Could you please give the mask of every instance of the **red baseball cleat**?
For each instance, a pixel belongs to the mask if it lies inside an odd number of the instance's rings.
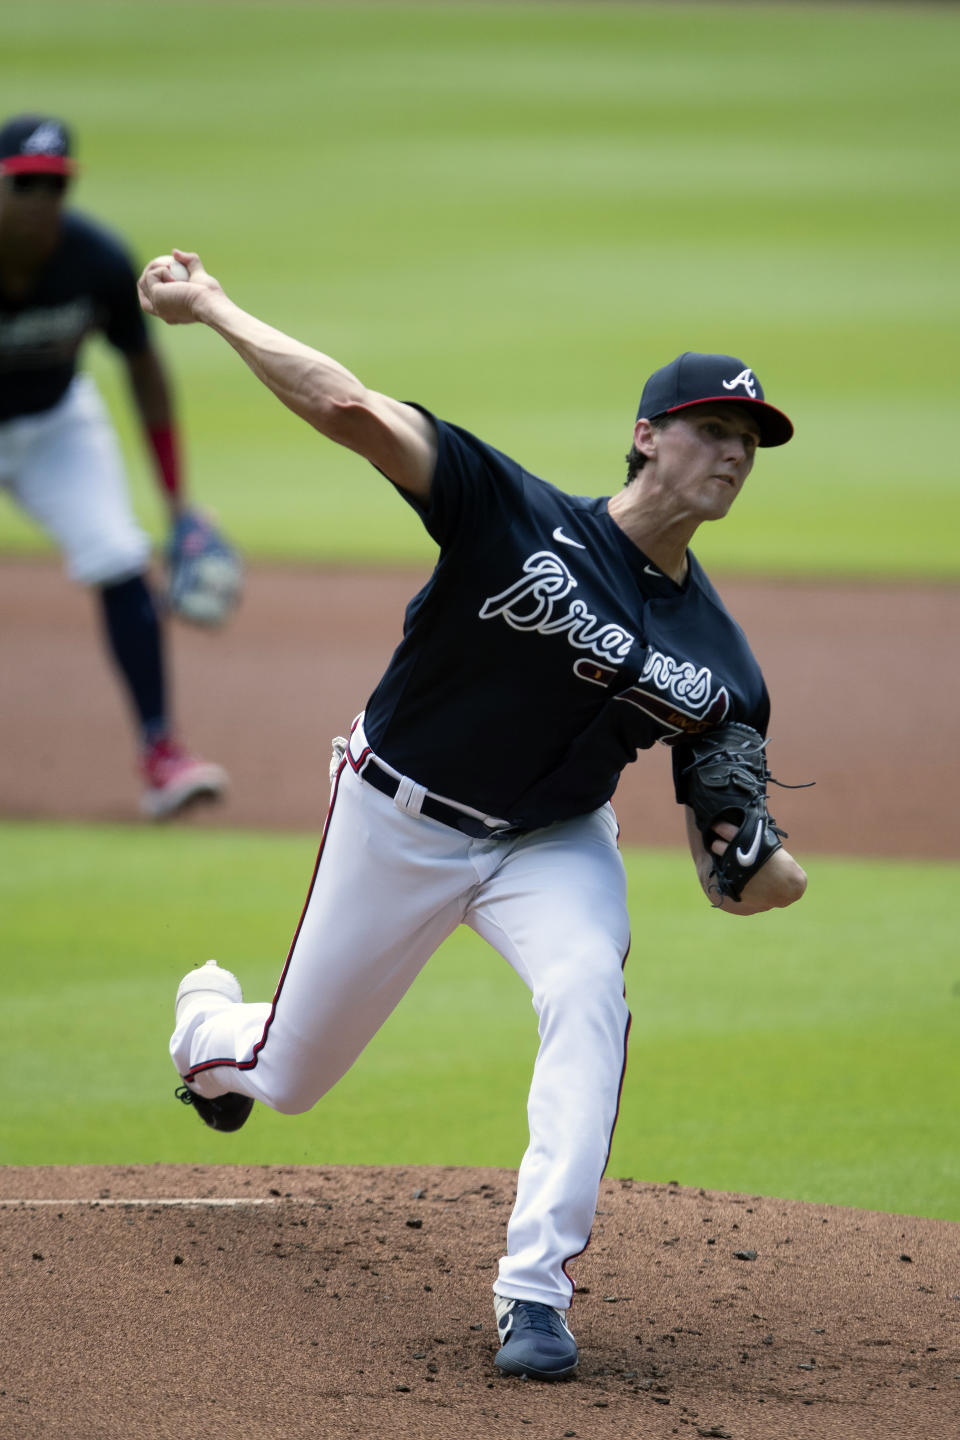
[[[140,803],[141,812],[152,819],[168,818],[198,799],[219,799],[226,790],[228,782],[226,772],[219,766],[193,756],[174,740],[164,737],[146,748],[142,755],[140,768],[146,784]]]

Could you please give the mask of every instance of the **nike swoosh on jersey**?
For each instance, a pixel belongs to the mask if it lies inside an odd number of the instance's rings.
[[[552,538],[556,541],[577,548],[586,549],[586,546],[567,536],[563,532],[562,527],[558,526],[552,531]]]
[[[741,866],[747,868],[754,863],[758,855],[764,827],[762,818],[757,824],[756,832],[752,843],[746,853],[739,846],[736,851],[736,859]]]
[[[663,578],[662,573],[651,565],[648,564],[644,566],[644,573],[659,578]]]

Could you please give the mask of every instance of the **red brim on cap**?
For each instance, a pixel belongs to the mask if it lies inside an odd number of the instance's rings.
[[[707,396],[672,407],[663,413],[671,414],[691,408],[719,402],[725,404],[736,403],[757,412],[757,419],[760,430],[760,446],[765,447],[773,447],[787,443],[793,437],[794,429],[792,423],[785,414],[764,401],[751,399],[745,396],[725,394],[717,396]]]
[[[0,171],[4,174],[17,174],[26,173],[71,175],[75,172],[76,164],[69,157],[50,155],[15,155],[4,157],[0,162]]]

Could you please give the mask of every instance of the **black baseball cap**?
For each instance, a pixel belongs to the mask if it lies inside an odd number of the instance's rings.
[[[8,119],[0,129],[0,174],[11,175],[26,173],[72,175],[77,167],[71,156],[72,145],[70,132],[64,122],[53,117],[25,114]]]
[[[753,414],[760,432],[759,445],[770,447],[786,444],[794,433],[792,424],[786,415],[765,401],[763,389],[754,372],[739,359],[729,355],[686,352],[650,376],[644,387],[637,416],[650,420],[709,402],[734,402],[748,407]]]

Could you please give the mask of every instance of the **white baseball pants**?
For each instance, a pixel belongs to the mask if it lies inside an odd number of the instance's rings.
[[[566,1309],[574,1291],[565,1266],[588,1242],[617,1112],[629,1024],[622,972],[630,938],[615,815],[609,805],[586,816],[514,838],[472,839],[443,824],[408,812],[360,778],[346,758],[337,774],[311,889],[272,1003],[233,1003],[220,996],[187,1007],[169,1048],[178,1073],[202,1096],[239,1092],[287,1114],[307,1111],[343,1075],[396,1006],[430,956],[460,923],[470,926],[501,954],[529,987],[538,1018],[540,1042],[528,1099],[530,1143],[520,1166],[516,1201],[494,1291]],[[359,723],[350,741],[355,757],[364,745]]]
[[[0,484],[50,536],[64,554],[69,578],[86,585],[116,584],[146,570],[151,544],[133,516],[119,445],[107,411],[91,376],[82,374],[75,377],[62,400],[48,410],[0,423]]]

